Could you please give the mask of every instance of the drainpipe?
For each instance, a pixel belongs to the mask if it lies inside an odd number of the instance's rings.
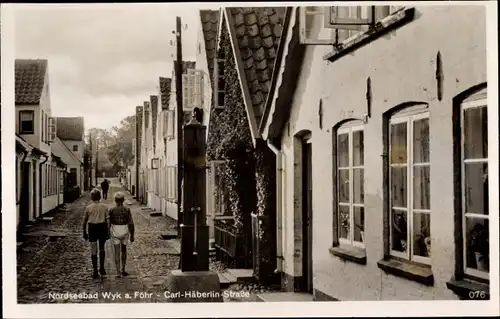
[[[43,213],[42,212],[43,196],[42,192],[41,192],[43,184],[42,175],[42,165],[46,163],[48,161],[49,157],[50,156],[45,156],[45,160],[39,164],[39,189],[38,187],[39,193],[39,205],[40,217]]]
[[[283,255],[283,244],[282,239],[283,227],[282,223],[283,219],[282,194],[282,177],[283,173],[282,162],[282,153],[269,139],[267,142],[268,147],[275,153],[276,157],[276,168],[277,172],[276,181],[277,179],[276,188],[276,208],[277,212],[276,216],[277,234],[277,268],[274,273],[279,273],[283,272],[283,264],[284,260]]]

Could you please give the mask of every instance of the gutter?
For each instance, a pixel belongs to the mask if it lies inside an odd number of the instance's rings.
[[[268,147],[275,153],[276,157],[276,208],[277,212],[276,217],[276,224],[277,230],[276,235],[277,251],[277,268],[274,273],[279,273],[283,272],[284,268],[283,245],[283,229],[282,225],[283,219],[283,213],[282,200],[283,188],[282,177],[283,173],[282,162],[282,153],[269,139],[267,142]]]
[[[42,176],[42,165],[46,163],[48,161],[49,157],[48,155],[43,155],[45,156],[45,160],[44,161],[39,163],[39,203],[40,214],[39,218],[43,213],[42,212],[43,196],[42,191],[41,193],[43,183]]]

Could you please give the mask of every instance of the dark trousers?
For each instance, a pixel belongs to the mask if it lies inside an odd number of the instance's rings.
[[[103,199],[107,200],[105,199],[107,199],[108,189],[103,189]]]

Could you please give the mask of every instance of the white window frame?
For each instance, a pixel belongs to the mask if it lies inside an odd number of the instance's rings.
[[[19,113],[19,130],[20,134],[35,134],[35,111],[33,110],[20,110]],[[31,120],[32,126],[32,130],[30,131],[24,131],[22,125],[23,122],[30,122]],[[31,119],[29,120],[23,120],[23,115],[27,116],[29,115]]]
[[[48,120],[49,120],[48,127],[48,143],[51,143],[55,141],[57,134],[57,123],[56,118],[52,117],[49,117]]]
[[[389,193],[389,206],[390,254],[403,259],[428,265],[431,264],[432,257],[426,257],[414,255],[413,235],[414,217],[414,213],[425,214],[432,216],[432,208],[428,209],[413,209],[413,196],[414,192],[413,185],[413,168],[416,166],[427,166],[431,167],[430,154],[429,155],[429,162],[413,164],[413,140],[414,132],[413,123],[418,120],[427,119],[429,122],[429,141],[430,139],[430,117],[426,106],[425,111],[420,108],[424,105],[419,105],[392,116],[389,122],[388,138],[389,150],[388,158],[389,168],[389,183],[388,187]],[[407,162],[404,164],[391,164],[392,147],[391,138],[392,124],[407,123],[406,128],[407,132],[406,140]],[[406,167],[407,173],[407,200],[407,207],[396,207],[392,206],[392,167]],[[406,253],[393,250],[393,214],[393,210],[406,212],[407,220],[407,248]],[[432,239],[432,232],[430,236]]]
[[[225,81],[225,75],[226,71],[224,67],[224,73],[222,74],[219,73],[219,69],[218,65],[220,61],[221,62],[225,63],[225,59],[216,58],[214,67],[215,79],[216,80],[214,86],[215,90],[214,91],[214,108],[217,109],[225,109],[225,104],[223,100],[222,105],[219,100],[219,93],[224,93],[224,100],[226,93],[225,88],[226,84],[225,83],[224,89],[219,89],[219,80],[222,78],[223,81]]]
[[[462,260],[464,272],[467,275],[489,280],[489,272],[485,272],[475,269],[467,267],[467,240],[468,240],[466,223],[467,217],[471,217],[479,219],[484,219],[489,221],[489,215],[478,213],[470,213],[466,212],[465,164],[470,163],[487,163],[489,168],[488,158],[476,159],[470,159],[466,160],[464,152],[465,147],[464,127],[465,129],[464,116],[464,111],[468,109],[475,108],[488,107],[486,96],[482,97],[483,94],[480,93],[476,95],[481,97],[480,99],[476,99],[472,96],[469,101],[462,102],[460,108],[461,139],[461,168],[462,208],[461,216],[462,220],[462,229],[463,241],[462,245],[463,253],[463,260]],[[488,140],[488,147],[490,146]]]
[[[337,148],[335,151],[335,156],[337,156],[337,179],[336,183],[337,187],[337,206],[338,234],[339,234],[338,239],[340,244],[349,245],[361,248],[365,248],[365,243],[354,241],[354,208],[357,207],[365,208],[364,199],[363,197],[363,204],[354,203],[354,192],[353,185],[354,169],[363,169],[364,174],[364,166],[354,166],[353,161],[354,160],[353,153],[353,132],[364,131],[364,125],[358,121],[352,121],[341,126],[336,132]],[[348,134],[348,155],[349,167],[339,167],[338,136],[343,134]],[[339,193],[340,187],[338,187],[340,180],[339,171],[349,169],[349,203],[341,203]],[[349,239],[341,238],[340,233],[341,226],[340,219],[340,206],[349,206]],[[363,225],[363,229],[365,229],[365,225]]]
[[[223,207],[222,212],[218,212],[217,210],[216,203],[216,192],[217,186],[215,182],[217,169],[220,165],[225,165],[227,161],[223,160],[212,160],[214,161],[210,161],[210,198],[211,208],[210,206],[212,218],[214,218],[217,216],[224,216],[225,211],[224,210],[224,205],[222,205]]]
[[[369,6],[302,6],[298,7],[299,12],[300,34],[300,43],[311,45],[335,45],[346,41],[353,36],[358,34],[365,33],[367,28],[405,8],[407,6],[376,5]],[[349,32],[350,36],[337,42],[334,32],[329,39],[316,39],[307,37],[306,23],[307,19],[315,19],[322,16],[323,21],[322,26],[327,29],[338,30],[343,30],[358,31],[354,33]],[[338,7],[359,7],[359,11],[361,18],[354,17],[350,18],[338,18]],[[366,12],[361,14],[362,7],[366,7]],[[314,10],[311,8],[323,8],[323,10]],[[381,12],[384,8],[388,12]]]

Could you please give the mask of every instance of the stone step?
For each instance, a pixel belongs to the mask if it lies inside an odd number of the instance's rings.
[[[48,223],[52,222],[53,218],[54,220],[54,217],[50,217],[46,216],[44,217],[42,217],[41,220],[46,222],[50,222]]]
[[[161,239],[166,240],[175,239],[179,236],[178,235],[177,231],[168,231],[166,232],[165,232],[160,235]]]
[[[309,302],[313,301],[313,295],[308,293],[288,292],[271,292],[267,293],[257,294],[257,298],[262,301],[267,302]]]
[[[230,273],[226,271],[219,273],[221,275],[226,278],[230,283],[231,281],[231,284],[236,283],[238,282],[237,278]]]
[[[221,289],[225,289],[229,287],[232,283],[233,284],[237,282],[228,278],[222,273],[218,273],[220,284]]]
[[[253,279],[253,269],[227,269],[227,272],[235,278],[237,282],[242,283],[250,281]]]
[[[159,217],[163,215],[163,213],[161,212],[151,212],[150,215],[152,217]]]

